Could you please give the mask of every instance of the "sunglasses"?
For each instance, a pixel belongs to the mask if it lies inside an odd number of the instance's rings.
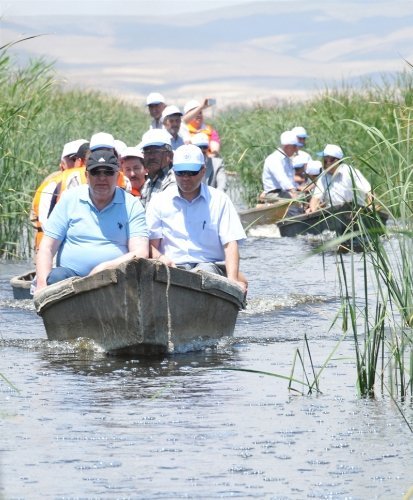
[[[110,176],[114,176],[115,172],[115,170],[111,169],[102,169],[96,168],[89,171],[89,174],[94,177],[99,175],[102,174],[105,176],[109,177]]]
[[[200,170],[196,171],[175,171],[175,175],[179,177],[184,176],[188,176],[192,177],[198,175],[200,172]]]

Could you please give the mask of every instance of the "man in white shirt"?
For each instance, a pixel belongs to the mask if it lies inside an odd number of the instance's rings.
[[[323,157],[324,162],[323,166],[324,170],[317,181],[307,212],[313,212],[322,207],[340,206],[346,203],[354,202],[360,206],[365,206],[368,199],[371,194],[371,185],[359,170],[343,162],[344,154],[342,150],[339,146],[331,144],[327,144],[323,151],[319,155]]]
[[[166,106],[165,99],[162,94],[155,92],[148,94],[146,101],[149,113],[152,119],[150,126],[150,129],[162,129],[163,127],[162,118],[161,120],[162,113]]]
[[[175,152],[173,162],[173,169],[176,179],[176,184],[169,186],[166,190],[154,195],[147,207],[147,222],[150,229],[151,256],[172,267],[182,267],[189,270],[201,269],[223,275],[221,268],[217,263],[225,262],[226,276],[246,291],[248,282],[239,270],[240,257],[238,243],[246,238],[245,232],[242,226],[238,215],[232,203],[226,194],[206,185],[202,180],[205,173],[205,165],[204,156],[199,147],[191,144],[179,147]]]

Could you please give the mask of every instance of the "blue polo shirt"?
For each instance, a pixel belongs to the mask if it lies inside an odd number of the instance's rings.
[[[57,255],[57,265],[70,268],[81,276],[86,276],[96,265],[119,257],[128,252],[128,245],[130,237],[148,237],[145,213],[140,200],[117,187],[112,202],[102,210],[97,209],[90,198],[88,185],[83,185],[64,192],[45,225],[44,232],[47,236],[62,242]]]

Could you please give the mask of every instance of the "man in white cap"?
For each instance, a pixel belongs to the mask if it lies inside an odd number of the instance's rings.
[[[324,171],[318,180],[307,210],[308,213],[313,212],[322,207],[339,206],[353,202],[359,206],[365,206],[371,195],[371,185],[359,170],[343,162],[344,154],[341,148],[337,145],[331,144],[327,144],[322,152],[317,154],[323,157],[323,163]]]
[[[202,151],[204,155],[206,171],[205,170],[204,182],[210,186],[225,192],[227,188],[227,178],[223,159],[218,157],[212,157],[208,156],[208,151],[209,143],[207,135],[203,133],[199,133],[192,136],[191,143],[199,147]]]
[[[217,131],[210,125],[205,123],[204,120],[203,111],[214,104],[215,104],[215,99],[207,98],[201,103],[196,100],[191,100],[186,103],[184,107],[184,113],[183,120],[191,136],[198,133],[204,133],[207,135],[209,142],[208,156],[219,156],[220,150],[220,137]]]
[[[290,131],[284,131],[280,137],[280,147],[276,149],[273,153],[266,158],[262,175],[262,179],[264,191],[260,197],[261,201],[276,201],[280,198],[295,198],[297,195],[297,185],[294,179],[294,170],[292,162],[292,158],[296,155],[299,143],[294,132]]]
[[[175,178],[171,169],[173,156],[171,144],[171,136],[165,129],[150,129],[142,136],[142,140],[138,147],[143,150],[144,158],[144,164],[148,177],[142,189],[141,196],[142,203],[145,205],[150,201],[152,194],[162,191],[167,188],[170,184],[175,182]]]
[[[131,194],[140,197],[142,188],[146,180],[147,171],[146,170],[143,163],[144,155],[142,150],[138,147],[125,147],[120,154],[120,164],[122,172],[131,182]]]
[[[162,113],[161,119],[164,127],[167,132],[171,135],[171,145],[173,152],[179,147],[189,142],[189,132],[185,136],[182,129],[182,116],[183,114],[177,106],[173,105],[168,105],[170,106],[166,106]]]
[[[172,267],[180,267],[195,271],[199,269],[218,274],[223,274],[222,268],[218,263],[225,261],[226,276],[246,291],[248,282],[239,270],[239,252],[238,243],[246,238],[245,232],[233,204],[225,193],[209,187],[202,180],[205,173],[204,155],[197,146],[190,144],[177,149],[174,155],[173,168],[177,182],[151,200],[147,208],[147,220],[150,233],[150,241],[152,257]]]
[[[163,95],[157,92],[152,92],[147,96],[146,100],[146,104],[148,108],[149,113],[152,119],[150,126],[150,129],[162,129],[163,125],[161,117],[163,111],[166,106],[165,99]]]
[[[312,159],[310,154],[303,150],[306,144],[306,140],[308,137],[308,135],[305,128],[301,126],[297,126],[292,129],[292,132],[296,135],[298,143],[299,143],[298,149],[297,156],[299,156],[302,161],[306,164]]]

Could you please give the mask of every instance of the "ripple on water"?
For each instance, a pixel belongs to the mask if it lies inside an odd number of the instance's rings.
[[[239,314],[251,315],[267,313],[278,309],[293,308],[303,305],[310,304],[316,304],[327,303],[336,299],[334,297],[330,297],[318,295],[309,295],[292,294],[284,296],[262,297],[255,299],[248,300],[247,308]]]

